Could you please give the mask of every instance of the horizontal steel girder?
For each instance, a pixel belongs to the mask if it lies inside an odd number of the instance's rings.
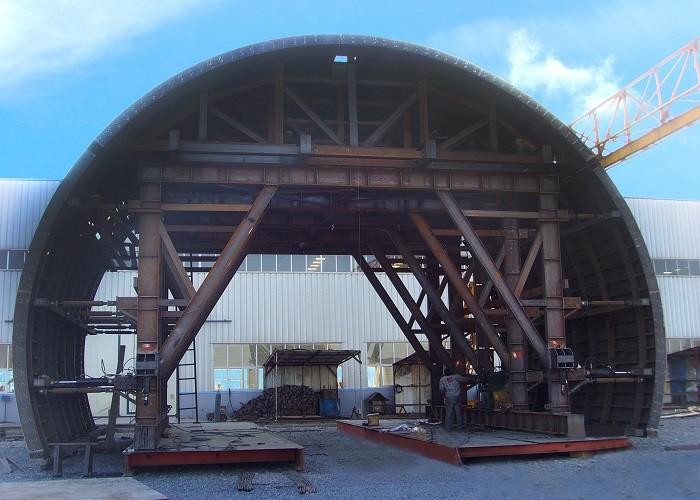
[[[558,192],[558,182],[555,178],[542,176],[502,172],[418,169],[383,167],[379,160],[376,167],[341,166],[315,167],[304,166],[232,164],[228,165],[164,165],[156,164],[142,165],[139,173],[141,182],[158,183],[226,184],[370,188],[375,189],[448,189],[454,191],[482,191],[491,192],[554,193]]]

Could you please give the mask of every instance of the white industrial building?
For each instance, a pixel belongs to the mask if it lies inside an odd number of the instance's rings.
[[[393,363],[411,354],[413,350],[362,273],[354,271],[354,263],[349,256],[254,256],[248,257],[198,335],[195,346],[200,415],[210,411],[215,391],[233,395],[232,408],[258,394],[263,384],[263,363],[275,348],[356,349],[361,351],[362,365],[353,360],[344,363],[337,372],[345,397],[341,396],[341,411],[348,414],[368,394],[378,390],[393,398]],[[700,346],[700,221],[700,201],[688,201],[627,198],[627,202],[638,223],[653,261],[662,301],[666,333],[666,353],[674,354]],[[11,344],[16,292],[26,254],[43,211],[60,182],[56,181],[0,179],[0,307],[0,390],[5,421],[18,421],[13,395]],[[133,365],[135,339],[132,334],[116,334],[88,336],[85,358],[85,374],[99,377],[116,369],[118,344],[126,345],[126,369]],[[697,357],[670,357],[664,401],[697,401]],[[134,270],[106,273],[95,300],[112,300],[116,296],[134,296]],[[91,395],[93,415],[105,415],[112,395]],[[421,289],[411,275],[402,279],[415,298]],[[389,282],[380,274],[380,279],[397,304],[402,304]],[[177,405],[174,376],[169,387],[169,404]],[[193,273],[195,289],[206,273]],[[129,407],[122,406],[122,413],[129,413]]]

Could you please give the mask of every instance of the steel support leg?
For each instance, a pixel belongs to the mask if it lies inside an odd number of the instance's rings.
[[[508,346],[510,354],[510,388],[512,407],[514,411],[529,411],[526,373],[528,361],[528,346],[525,340],[524,333],[522,329],[515,318],[509,314],[506,318],[506,323]],[[506,282],[511,289],[516,288],[521,270],[521,259],[517,219],[503,219],[504,233],[504,269]]]
[[[548,353],[547,348],[540,335],[529,319],[518,299],[506,283],[502,275],[494,263],[491,257],[471,225],[450,192],[446,191],[436,191],[453,221],[460,230],[474,256],[485,269],[507,308],[523,329],[529,342],[546,367],[548,360]]]
[[[562,348],[566,346],[565,331],[565,322],[563,298],[563,279],[561,263],[561,249],[559,236],[559,225],[555,220],[558,206],[556,195],[552,194],[540,194],[540,209],[543,214],[552,213],[551,217],[541,222],[542,242],[541,250],[544,288],[545,312],[545,330],[548,348]],[[549,399],[552,412],[569,412],[569,394],[567,381],[560,371],[550,368],[548,377]]]
[[[191,300],[195,293],[194,287],[188,276],[184,266],[162,221],[160,221],[159,231],[162,243],[164,269],[167,280],[168,288],[172,293],[174,298]]]
[[[490,344],[484,328],[477,324],[475,329],[476,337],[477,350],[479,365],[478,374],[486,380],[486,376],[494,372],[494,361],[493,350],[490,346]],[[489,287],[488,278],[482,266],[477,261],[474,265],[474,280],[476,293],[480,294],[485,304],[490,292],[486,289]],[[506,364],[510,357],[506,356]]]
[[[399,310],[362,255],[353,255],[354,258],[370,283],[399,327],[402,331],[418,356],[428,370],[430,369],[430,360],[429,355],[425,350],[420,342],[413,333],[411,329]]]
[[[137,291],[138,296],[137,307],[137,333],[136,372],[140,379],[139,392],[136,396],[136,419],[134,445],[135,449],[155,449],[165,424],[159,417],[165,402],[160,401],[160,395],[156,373],[157,367],[157,355],[160,344],[161,330],[159,303],[162,285],[161,260],[161,243],[159,231],[161,217],[160,206],[160,184],[144,182],[141,186],[141,205],[144,210],[139,215],[139,245]]]
[[[498,336],[491,322],[462,278],[461,272],[450,258],[440,242],[433,234],[426,220],[419,213],[411,212],[410,217],[442,268],[450,283],[468,307],[490,343],[498,354],[504,366],[508,368],[509,358],[507,348]]]

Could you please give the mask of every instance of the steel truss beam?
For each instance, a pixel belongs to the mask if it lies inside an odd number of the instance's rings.
[[[419,214],[412,211],[409,215],[441,266],[443,271],[448,279],[459,295],[466,304],[481,328],[483,329],[486,336],[506,368],[509,366],[510,358],[508,351],[505,345],[498,336],[491,321],[485,313],[475,297],[469,290],[462,277],[461,273],[457,267],[453,262],[437,238],[433,235],[429,226],[425,219]]]
[[[406,322],[401,313],[362,255],[357,254],[352,256],[356,261],[364,274],[405,336],[417,354],[423,364],[429,369],[430,365],[430,359],[428,354],[423,347],[412,331],[410,326]],[[433,337],[429,332],[425,332],[429,340]]]
[[[267,207],[277,191],[278,186],[264,186],[244,219],[239,225],[214,265],[192,299],[160,350],[160,354],[158,375],[162,380],[166,380],[171,376],[182,357],[235,273],[240,263],[245,256],[245,251],[261,221]]]
[[[486,271],[507,307],[523,329],[530,343],[543,363],[548,366],[548,353],[547,348],[539,333],[529,319],[518,299],[510,289],[481,241],[468,220],[464,215],[451,193],[447,191],[437,191],[438,196],[444,204],[450,217],[460,230],[473,254]]]
[[[469,360],[473,367],[478,367],[477,355],[465,337],[462,329],[456,322],[434,287],[430,279],[425,273],[409,248],[403,240],[400,233],[396,230],[390,230],[389,234],[394,244],[402,256],[416,278],[425,291],[432,304],[443,321],[448,326],[450,333],[450,337],[453,344],[461,350]]]

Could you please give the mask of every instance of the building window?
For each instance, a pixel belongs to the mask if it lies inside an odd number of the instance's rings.
[[[255,389],[262,390],[264,386],[264,363],[275,350],[292,349],[341,349],[341,343],[311,343],[307,344],[290,343],[286,344],[213,344],[214,384],[214,390],[219,391],[247,389]],[[343,376],[338,366],[339,380]]]
[[[13,366],[12,361],[11,348],[11,344],[0,344],[0,392],[14,392]]]
[[[292,268],[291,259],[292,255],[277,255],[277,272],[291,272]]]
[[[326,273],[345,272],[353,272],[353,261],[351,256],[347,255],[314,255],[264,254],[249,254],[243,261],[238,271],[247,272],[322,272]]]
[[[0,250],[0,270],[22,270],[28,251],[26,250],[2,249],[4,250]]]
[[[700,276],[700,260],[678,259],[654,259],[653,262],[655,275],[660,276]]]
[[[261,254],[251,254],[246,257],[245,261],[246,267],[245,271],[251,271],[253,272],[262,270],[261,263]]]
[[[371,342],[367,344],[367,386],[376,388],[384,386],[390,386],[394,384],[393,373],[393,364],[413,353],[415,351],[408,342],[395,342],[381,343]]]
[[[337,265],[337,272],[352,272],[352,263],[353,265],[352,257],[345,255],[336,255]]]

